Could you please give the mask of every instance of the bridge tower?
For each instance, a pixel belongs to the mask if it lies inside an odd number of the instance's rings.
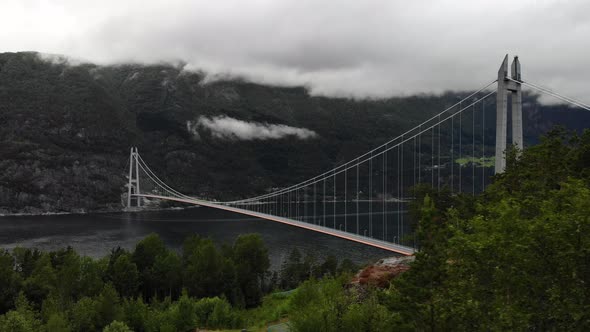
[[[129,177],[128,187],[127,206],[128,209],[132,209],[132,195],[140,193],[139,171],[138,160],[138,151],[137,147],[132,147],[130,151]],[[135,196],[136,207],[141,207],[141,197]]]
[[[511,77],[508,76],[508,55],[506,55],[498,72],[496,108],[497,106],[496,135],[495,168],[495,174],[504,172],[506,165],[505,152],[507,145],[507,131],[508,123],[507,119],[508,103],[508,96],[510,93],[511,99],[511,107],[512,119],[511,123],[512,137],[512,144],[516,145],[519,149],[523,148],[522,110],[521,74],[520,63],[516,55],[511,65]]]

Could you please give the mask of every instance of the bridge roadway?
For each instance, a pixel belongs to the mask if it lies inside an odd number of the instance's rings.
[[[174,201],[223,210],[281,223],[314,231],[375,247],[408,256],[412,255],[416,252],[414,248],[375,239],[326,227],[277,216],[267,214],[233,207],[213,202],[199,200],[147,194],[133,194],[133,196]]]

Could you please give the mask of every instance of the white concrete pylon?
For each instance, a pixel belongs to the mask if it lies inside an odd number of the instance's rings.
[[[520,63],[518,57],[519,56],[515,56],[511,67],[511,74],[513,81],[509,82],[508,88],[511,92],[512,102],[512,138],[513,144],[517,146],[519,149],[523,149],[523,139],[522,116],[522,99],[521,84],[514,81],[521,81]]]
[[[135,161],[135,172],[136,176],[135,181],[136,194],[141,194],[140,189],[139,170],[138,153],[138,149],[136,146],[134,155]],[[139,196],[137,196],[137,207],[141,207],[141,202],[142,198]]]
[[[132,194],[133,180],[134,158],[133,159],[134,153],[134,149],[132,146],[130,150],[129,164],[128,185],[127,206],[128,209],[131,208],[131,198]]]
[[[130,151],[129,176],[128,187],[127,208],[130,209],[132,208],[132,196],[140,193],[139,174],[138,151],[137,147],[132,147]],[[141,206],[141,197],[136,195],[136,206],[139,207]]]
[[[522,99],[521,84],[515,81],[521,81],[520,63],[517,56],[515,56],[511,66],[511,80],[508,75],[508,55],[506,55],[498,71],[496,110],[497,110],[496,131],[495,162],[495,174],[504,172],[506,166],[505,153],[507,142],[508,117],[507,113],[508,109],[508,94],[510,91],[512,105],[511,109],[512,115],[511,131],[512,135],[512,143],[522,149],[523,145],[522,112]]]

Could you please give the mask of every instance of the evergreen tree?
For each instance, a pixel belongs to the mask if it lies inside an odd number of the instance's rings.
[[[112,273],[110,278],[115,289],[123,296],[135,296],[140,284],[140,275],[135,263],[132,262],[129,254],[123,254],[118,256],[112,267]]]
[[[153,296],[157,290],[157,281],[154,275],[153,267],[158,256],[166,255],[167,250],[161,238],[157,234],[152,233],[140,241],[136,246],[134,252],[133,250],[132,259],[133,263],[135,264],[143,282],[141,285],[144,296],[149,297]]]
[[[241,290],[244,296],[246,306],[253,306],[258,305],[261,301],[264,278],[270,266],[268,254],[268,250],[259,234],[247,234],[245,235],[240,235],[236,240],[233,247],[234,262],[236,270],[237,283]]]
[[[45,326],[45,330],[48,332],[67,332],[71,331],[71,329],[68,321],[64,315],[59,313],[56,313],[51,315]]]
[[[103,329],[103,332],[132,332],[132,331],[125,323],[118,321],[114,321],[111,323]]]
[[[0,251],[0,314],[5,313],[14,306],[14,301],[20,290],[22,281],[19,273],[15,269],[15,259],[5,250]]]
[[[202,297],[214,296],[223,292],[224,289],[223,280],[224,258],[219,252],[211,239],[201,239],[197,237],[192,237],[185,240],[183,255],[183,283],[191,296]]]

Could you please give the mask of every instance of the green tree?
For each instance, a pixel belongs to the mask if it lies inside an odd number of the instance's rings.
[[[339,274],[345,273],[349,273],[353,274],[359,271],[359,266],[354,263],[349,259],[345,259],[341,261],[341,262],[337,272]]]
[[[35,249],[17,247],[13,249],[13,254],[18,271],[19,270],[22,277],[24,279],[28,278],[32,273],[35,266],[36,261],[43,255],[39,250]]]
[[[122,310],[125,322],[132,330],[137,331],[146,331],[148,328],[148,323],[150,316],[150,309],[148,304],[144,303],[142,297],[138,297],[135,299],[125,298],[122,303]]]
[[[404,321],[408,323],[414,330],[435,330],[439,329],[437,318],[442,305],[437,300],[435,295],[441,288],[446,278],[446,268],[448,259],[446,249],[447,242],[451,235],[444,214],[434,207],[434,203],[427,194],[424,199],[417,233],[420,245],[420,251],[415,254],[416,259],[412,266],[411,273],[405,273],[395,280],[395,285],[392,300],[389,304],[391,309],[401,313]]]
[[[224,289],[223,294],[226,298],[230,300],[234,305],[238,303],[242,306],[244,305],[244,300],[243,295],[237,283],[237,275],[236,268],[235,264],[233,260],[233,252],[229,257],[225,256],[224,258],[221,275],[221,283]],[[221,294],[215,294],[218,295],[223,295]]]
[[[45,326],[45,330],[48,332],[67,332],[71,331],[71,329],[68,321],[64,315],[60,313],[56,313],[51,315],[47,322]]]
[[[4,315],[0,316],[0,332],[35,332],[34,323],[27,317],[21,313],[14,310],[12,310]]]
[[[47,322],[54,315],[62,313],[71,307],[74,304],[70,301],[64,301],[61,296],[59,296],[54,290],[43,302],[41,308],[41,316],[43,320]]]
[[[98,314],[96,310],[96,305],[94,300],[87,297],[83,297],[75,303],[71,310],[70,318],[72,325],[73,330],[82,332],[85,331],[95,331],[98,323]]]
[[[218,299],[215,303],[213,310],[210,315],[207,322],[207,327],[212,328],[233,328],[235,324],[236,319],[232,311],[231,305],[225,300],[217,298]]]
[[[106,277],[106,272],[108,265],[108,260],[104,258],[99,260],[95,260],[89,257],[82,257],[80,261],[80,279],[79,283],[80,289],[79,297],[86,296],[93,297],[98,295],[104,286],[104,280]]]
[[[116,321],[116,320],[107,325],[103,330],[103,332],[132,332],[132,331],[124,322]]]
[[[157,256],[165,252],[166,248],[163,242],[159,236],[155,233],[151,233],[139,242],[137,244],[133,253],[133,262],[137,265],[138,269],[142,272],[147,269],[152,267],[154,263]]]
[[[183,255],[183,262],[184,266],[183,281],[190,295],[198,297],[204,297],[217,295],[222,293],[224,289],[223,280],[224,259],[215,246],[211,239],[202,239],[195,236],[190,237],[185,240]]]
[[[164,253],[157,256],[153,266],[152,272],[154,283],[158,293],[170,296],[177,296],[182,284],[182,262],[179,256],[174,252],[167,249]]]
[[[141,286],[144,296],[149,297],[155,294],[157,290],[157,283],[158,283],[153,274],[153,268],[158,256],[166,255],[167,250],[159,235],[152,233],[137,243],[131,259],[135,264],[143,282]]]
[[[56,290],[63,301],[70,301],[78,295],[80,291],[79,281],[81,277],[81,267],[79,255],[70,247],[52,253],[50,255],[54,267],[56,271],[56,277],[59,281],[56,285]]]
[[[37,314],[23,293],[20,292],[15,302],[15,309],[8,312],[4,315],[0,317],[0,332],[23,332],[36,331],[40,329],[42,325],[41,321],[38,319]]]
[[[288,257],[282,264],[280,272],[280,284],[282,289],[291,289],[296,287],[302,280],[305,274],[304,267],[302,263],[302,257],[300,252],[297,248],[293,248],[290,253]]]
[[[177,303],[177,308],[176,329],[179,331],[186,331],[190,329],[194,329],[197,324],[197,318],[195,310],[195,305],[193,299],[189,298],[187,293],[183,292]]]
[[[112,267],[112,271],[110,277],[115,288],[122,296],[127,297],[136,295],[140,280],[139,273],[135,263],[131,261],[130,255],[126,254],[123,254],[118,256]]]
[[[107,284],[102,291],[96,300],[95,305],[95,310],[97,317],[97,327],[102,328],[114,320],[120,320],[122,315],[122,311],[118,294],[114,287],[109,284]]]
[[[352,300],[345,295],[341,280],[326,278],[319,281],[305,281],[298,289],[291,300],[291,305],[290,326],[294,331],[303,332],[325,332],[338,331],[342,330],[343,325],[342,319],[346,311]]]
[[[298,281],[300,282],[306,279],[309,279],[313,277],[320,277],[320,268],[318,265],[318,260],[313,252],[307,252],[304,257],[302,264],[302,274],[301,276],[303,280]]]
[[[237,282],[244,296],[246,306],[254,306],[259,304],[262,298],[262,293],[264,277],[270,266],[268,254],[268,250],[259,234],[247,234],[245,235],[240,235],[236,240],[233,247],[234,262],[235,262]]]
[[[590,243],[584,235],[590,230],[590,194],[587,162],[590,149],[590,132],[586,131],[581,137],[568,135],[562,131],[555,131],[542,139],[542,143],[521,152],[515,149],[508,150],[506,172],[495,177],[495,181],[477,198],[452,197],[449,204],[441,204],[446,210],[436,209],[427,195],[423,202],[418,234],[421,246],[411,269],[395,280],[388,294],[388,305],[394,313],[398,328],[412,330],[452,330],[463,331],[486,330],[586,330],[590,327],[588,292]]]
[[[20,290],[22,281],[20,276],[15,269],[15,264],[13,256],[9,254],[6,250],[0,251],[0,314],[6,312],[14,306],[14,302]]]
[[[110,253],[108,256],[108,263],[105,271],[104,280],[106,282],[112,282],[113,277],[114,273],[114,267],[115,263],[120,256],[125,255],[130,255],[128,251],[120,247],[116,247],[118,248],[112,248]],[[102,291],[102,287],[99,291],[99,292]],[[106,257],[105,260],[107,259]]]
[[[397,331],[396,327],[393,324],[391,314],[384,305],[380,304],[375,293],[371,293],[368,297],[364,298],[361,303],[353,303],[348,306],[342,317],[342,326],[340,331]]]
[[[48,254],[42,254],[36,261],[33,270],[28,278],[24,281],[23,288],[28,299],[30,299],[35,306],[40,307],[43,301],[56,286],[57,279],[55,271],[51,263],[51,260]]]
[[[443,315],[450,318],[450,325],[472,328],[494,327],[498,329],[520,330],[524,329],[547,330],[563,329],[568,330],[584,330],[590,325],[590,318],[586,309],[590,304],[586,297],[588,290],[584,285],[588,282],[590,242],[582,234],[590,230],[590,208],[587,203],[590,198],[590,190],[581,180],[571,180],[561,184],[559,189],[547,192],[544,198],[536,197],[536,202],[523,203],[510,197],[485,205],[482,215],[471,220],[469,232],[459,232],[450,243],[450,259],[455,263],[448,267],[447,296],[439,296],[446,309]],[[531,214],[535,210],[539,212]]]
[[[325,259],[321,267],[322,275],[335,276],[337,275],[338,260],[334,255],[330,254]]]
[[[230,304],[224,299],[217,297],[207,298],[200,299],[194,303],[193,309],[196,315],[196,322],[199,327],[214,328],[229,328],[233,327],[236,320]]]

